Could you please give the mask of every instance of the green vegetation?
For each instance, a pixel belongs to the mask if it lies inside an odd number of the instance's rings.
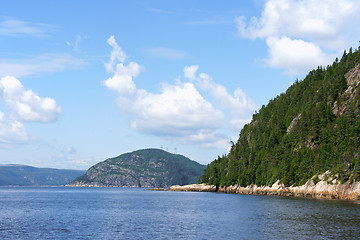
[[[173,185],[183,185],[192,183],[196,183],[206,167],[181,155],[168,153],[168,152],[158,149],[146,149],[133,152],[120,155],[120,156],[108,159],[95,165],[88,170],[85,175],[78,177],[68,185],[87,185],[110,186],[144,187],[167,187]]]
[[[279,178],[286,186],[295,185],[302,185],[313,176],[324,172],[328,170],[342,182],[349,181],[360,181],[360,54],[359,50],[354,52],[350,49],[349,53],[345,52],[339,62],[337,58],[334,63],[325,68],[319,67],[308,74],[303,81],[297,81],[284,93],[278,96],[260,109],[258,113],[254,114],[251,123],[245,125],[240,134],[237,143],[233,145],[228,155],[222,156],[208,165],[199,182],[225,186],[238,184],[244,186],[251,184],[262,185],[271,185]]]
[[[65,185],[70,181],[78,176],[82,175],[86,171],[80,170],[52,169],[53,168],[37,168],[29,166],[23,165],[0,165],[0,185],[5,185],[28,186],[44,186]]]

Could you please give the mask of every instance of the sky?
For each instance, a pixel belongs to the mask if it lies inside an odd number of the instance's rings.
[[[231,141],[236,142],[243,125],[250,122],[253,114],[270,100],[283,92],[297,80],[302,80],[311,69],[330,64],[346,50],[358,47],[360,38],[360,0],[254,0],[244,1],[184,0],[178,1],[152,0],[117,1],[113,0],[99,1],[22,0],[8,1],[0,0],[0,164],[23,164],[41,167],[76,169],[87,169],[98,162],[124,153],[146,148],[160,148],[173,153],[181,154],[205,165],[229,151]]]

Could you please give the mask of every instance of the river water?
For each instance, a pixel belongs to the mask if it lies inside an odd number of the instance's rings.
[[[360,239],[360,204],[355,202],[348,202],[325,200],[318,200],[265,196],[238,195],[217,193],[179,192],[161,192],[130,188],[77,188],[55,187],[0,187],[0,239]]]

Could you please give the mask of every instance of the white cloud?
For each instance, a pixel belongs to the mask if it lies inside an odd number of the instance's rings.
[[[133,82],[133,77],[137,77],[140,71],[140,65],[134,62],[130,62],[127,66],[121,63],[116,65],[116,70],[113,77],[111,77],[104,81],[103,84],[104,85],[110,89],[117,92],[122,95],[127,95],[132,94],[136,91],[136,87],[134,81]]]
[[[146,50],[146,53],[151,56],[153,57],[167,59],[172,60],[176,60],[190,58],[191,56],[191,55],[185,52],[178,50],[169,48],[161,47],[154,47]]]
[[[25,143],[30,142],[34,138],[29,136],[22,122],[51,122],[57,120],[57,118],[61,113],[61,108],[57,105],[55,100],[51,98],[41,98],[31,90],[26,90],[19,80],[10,76],[0,78],[0,102],[4,102],[8,110],[10,119],[6,118],[5,113],[0,112],[0,143],[10,144],[19,143]]]
[[[202,131],[204,132],[200,132],[192,134],[182,137],[179,138],[179,141],[185,143],[194,143],[198,144],[199,143],[202,148],[209,149],[222,149],[227,151],[229,147],[231,139],[226,135],[224,134],[220,134],[216,132],[212,131]]]
[[[231,126],[231,129],[237,131],[241,129],[245,123],[249,121],[256,107],[247,97],[245,93],[239,88],[235,90],[233,94],[229,94],[223,86],[216,84],[210,76],[204,73],[197,74],[198,65],[186,66],[184,69],[184,74],[186,81],[182,82],[180,77],[176,79],[175,84],[167,84],[163,83],[160,93],[151,93],[144,89],[137,89],[134,79],[138,76],[141,66],[133,61],[128,64],[125,63],[126,55],[116,43],[115,38],[112,36],[107,42],[113,47],[109,63],[105,63],[105,67],[109,73],[113,73],[113,76],[103,81],[103,85],[112,90],[118,93],[116,103],[122,111],[132,117],[131,127],[137,131],[143,133],[158,136],[169,137],[183,143],[195,143],[207,148],[220,148],[227,149],[229,145],[230,139],[226,134],[222,133],[227,126]],[[200,91],[207,93],[211,96],[212,103],[204,98]],[[229,113],[231,120],[226,120]]]
[[[114,47],[113,48],[109,63],[105,64],[106,70],[114,75],[103,82],[103,85],[118,93],[116,103],[122,111],[132,117],[131,127],[139,132],[152,135],[170,137],[184,143],[197,143],[204,147],[220,147],[229,145],[229,139],[226,134],[220,133],[222,128],[228,124],[233,124],[236,130],[240,129],[246,121],[248,121],[254,110],[254,105],[240,89],[236,89],[232,95],[228,93],[224,87],[215,83],[208,75],[202,73],[197,76],[197,72],[198,66],[195,65],[184,68],[184,77],[190,81],[182,82],[180,77],[174,84],[163,84],[160,93],[151,93],[144,89],[137,89],[134,79],[139,73],[140,65],[134,62],[125,63],[125,54],[117,45],[115,40],[112,36],[107,42]],[[213,104],[203,97],[198,88],[205,92],[209,92],[218,109]],[[230,111],[232,119],[227,122],[224,113]]]
[[[192,65],[190,66],[185,66],[184,70],[184,74],[185,78],[187,78],[191,80],[195,80],[197,79],[196,75],[195,75],[199,67],[198,65]]]
[[[13,76],[19,78],[36,74],[43,73],[60,71],[66,68],[72,68],[81,66],[85,63],[83,60],[75,58],[68,54],[57,54],[51,53],[24,59],[0,59],[0,77],[9,76]]]
[[[314,0],[310,1],[306,0],[268,0],[266,3],[260,18],[252,17],[247,25],[246,18],[242,17],[237,18],[239,34],[244,37],[248,37],[253,39],[258,38],[265,38],[271,36],[279,36],[283,35],[295,38],[306,38],[312,41],[322,40],[330,43],[338,42],[337,38],[341,38],[337,34],[348,22],[358,18],[360,7],[360,2],[356,0],[330,0],[326,1],[320,0]]]
[[[205,73],[201,73],[196,76],[198,68],[197,64],[190,66],[186,66],[184,69],[184,76],[190,80],[195,82],[199,86],[201,90],[209,92],[217,106],[222,109],[229,109],[231,117],[230,124],[234,130],[240,130],[243,126],[243,125],[251,120],[251,117],[257,107],[246,95],[240,88],[235,89],[233,94],[228,93],[225,87],[221,85],[215,83],[211,77]]]
[[[22,123],[16,120],[9,120],[5,118],[5,114],[2,112],[0,112],[0,143],[12,144],[15,143],[23,143],[27,142],[31,139],[30,138],[25,128],[22,124]]]
[[[111,36],[107,41],[109,45],[113,48],[111,52],[110,59],[109,63],[106,63],[105,66],[108,73],[111,73],[115,71],[114,69],[114,65],[116,65],[116,61],[124,62],[126,58],[126,55],[118,45],[116,42],[115,37],[113,36]]]
[[[285,68],[287,73],[309,70],[309,65],[302,61],[304,57],[308,58],[312,63],[319,64],[328,64],[333,51],[341,52],[357,42],[360,31],[356,24],[360,19],[360,2],[357,0],[330,0],[328,1],[316,0],[309,1],[305,0],[267,0],[263,11],[260,18],[253,17],[248,21],[242,16],[235,19],[240,37],[255,39],[257,38],[266,39],[269,49],[269,54],[272,54],[267,61],[270,66]],[[284,54],[285,49],[291,45],[292,54]],[[289,57],[292,64],[288,64]],[[315,57],[315,62],[310,58]],[[279,51],[279,47],[285,48]],[[296,56],[296,54],[301,54],[301,56]],[[311,51],[316,50],[315,54]]]
[[[221,127],[223,120],[223,115],[220,111],[213,108],[212,104],[206,101],[200,94],[192,83],[180,83],[177,85],[164,85],[160,94],[154,94],[141,90],[131,100],[132,104],[128,100],[124,101],[124,98],[120,97],[117,100],[118,106],[123,110],[130,113],[137,118],[132,123],[132,127],[138,131],[150,134],[165,136],[177,136],[181,137],[209,130],[213,131]]]
[[[6,19],[0,22],[0,35],[11,36],[28,35],[36,37],[46,37],[48,32],[54,31],[55,27],[52,25],[40,23],[35,23],[27,22],[16,19]]]
[[[55,121],[62,111],[61,108],[57,105],[55,100],[47,97],[42,99],[31,90],[26,90],[23,86],[20,81],[13,77],[8,76],[0,79],[0,99],[3,100],[10,109],[12,118],[19,121],[38,122],[50,122]]]
[[[287,74],[292,75],[307,71],[315,67],[315,66],[324,65],[334,60],[335,56],[330,55],[323,52],[319,47],[312,43],[301,40],[293,40],[286,37],[279,38],[268,38],[266,42],[269,48],[269,56],[266,61],[269,66],[277,68],[285,68]]]

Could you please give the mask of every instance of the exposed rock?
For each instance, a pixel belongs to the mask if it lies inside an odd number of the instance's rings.
[[[317,148],[318,148],[318,144],[315,144],[313,136],[309,136],[308,140],[305,142],[305,146],[311,148],[313,150]]]
[[[297,122],[301,117],[301,113],[297,115],[292,121],[287,129],[287,133],[288,135],[296,124]]]
[[[172,186],[167,190],[170,191],[188,191],[205,192],[216,192],[217,190],[216,186],[215,185],[199,184],[193,184],[189,185],[185,185],[183,186],[177,185]]]
[[[352,102],[353,102],[358,91],[358,87],[360,83],[360,64],[358,64],[346,74],[345,77],[347,81],[348,88],[346,90],[343,94],[343,97],[351,103]],[[347,107],[347,101],[342,101],[344,102],[340,105],[339,106],[337,101],[335,101],[332,108],[334,115],[339,116],[340,116],[346,111]]]
[[[288,196],[300,197],[317,198],[333,199],[344,200],[360,200],[360,182],[357,182],[350,184],[348,182],[344,184],[333,184],[322,180],[315,184],[311,178],[308,182],[301,186],[293,187],[286,187],[278,181],[271,186],[262,186],[250,185],[246,187],[241,187],[237,185],[225,187],[221,187],[217,190],[220,192],[231,193],[244,194],[265,195]]]
[[[340,184],[330,177],[330,173],[329,171],[317,177],[321,180],[315,184],[312,178],[301,186],[293,187],[295,186],[286,187],[278,180],[271,186],[258,186],[254,184],[243,187],[237,185],[231,186],[217,187],[213,185],[200,184],[196,184],[181,186],[177,185],[169,187],[168,191],[186,191],[209,192],[218,192],[238,194],[257,195],[287,196],[323,199],[353,200],[360,200],[360,182]],[[330,184],[328,180],[332,181]]]
[[[358,64],[346,74],[345,77],[347,81],[348,86],[354,86],[356,87],[360,82],[360,64]]]

